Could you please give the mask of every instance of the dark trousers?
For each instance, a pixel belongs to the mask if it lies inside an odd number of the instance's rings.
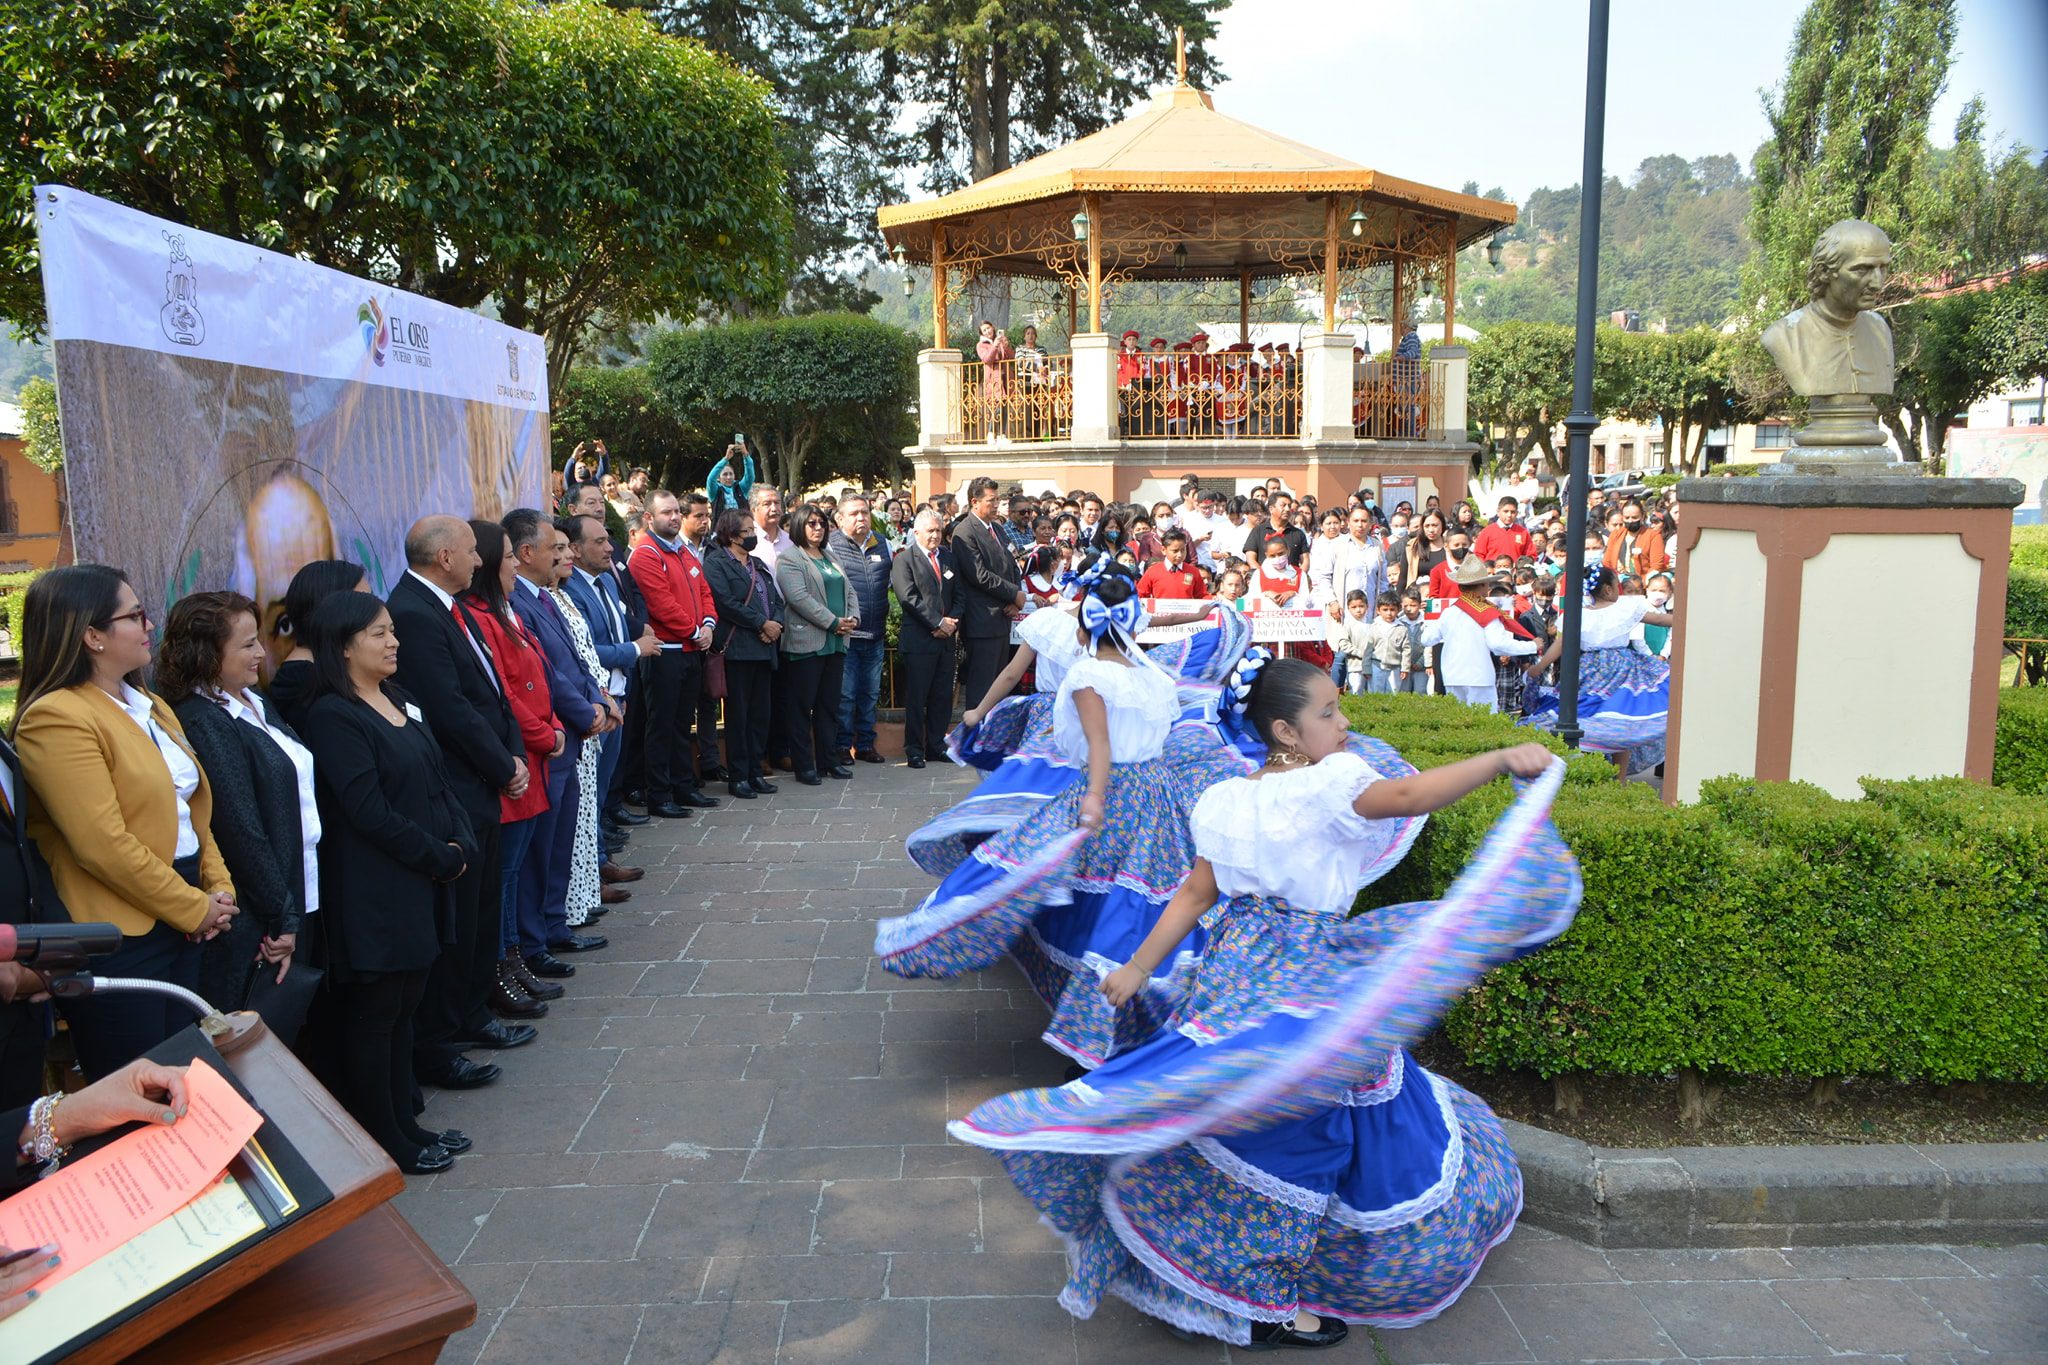
[[[700,686],[695,718],[695,752],[697,772],[700,776],[721,766],[718,742],[719,711],[720,699],[712,696],[707,688]]]
[[[951,718],[956,659],[949,639],[937,653],[899,653],[898,677],[904,716],[905,757],[922,758],[943,752]]]
[[[479,853],[450,888],[455,942],[446,945],[426,973],[413,1026],[414,1064],[426,1073],[447,1066],[463,1049],[462,1039],[480,1033],[489,1024],[488,996],[494,982],[501,914],[500,826],[495,820],[483,821],[470,812]]]
[[[644,792],[646,783],[645,746],[647,701],[651,688],[649,681],[651,659],[642,657],[632,670],[626,702],[621,751],[604,798],[607,809],[622,805],[627,791]]]
[[[731,781],[740,781],[755,778],[768,779],[767,771],[771,678],[776,670],[768,660],[739,661],[728,656],[725,666],[727,682],[726,765]]]
[[[1006,635],[982,637],[967,637],[964,641],[965,658],[961,670],[965,706],[970,709],[979,707],[996,678],[1008,664],[1015,649]]]
[[[787,735],[792,763],[798,773],[815,773],[843,762],[843,756],[838,752],[837,715],[843,681],[844,653],[831,653],[799,658],[785,657],[780,670],[788,675]]]
[[[80,1068],[89,1080],[99,1080],[196,1022],[197,1016],[187,1004],[159,996],[136,993],[111,993],[62,1002],[60,1008],[72,1031]],[[158,922],[143,936],[124,936],[120,949],[93,962],[93,974],[98,978],[130,977],[170,983],[197,991],[202,948],[170,925]]]
[[[538,954],[567,934],[565,895],[549,902],[550,887],[555,884],[555,863],[560,862],[560,883],[565,889],[574,845],[578,785],[575,773],[577,749],[572,745],[550,762],[547,778],[549,809],[534,818],[532,833],[521,865],[518,886],[518,949],[522,955]]]
[[[701,653],[665,649],[651,658],[645,738],[646,791],[650,804],[658,804],[700,789],[693,763],[691,732],[701,692]]]
[[[408,1061],[414,1050],[413,1021],[426,985],[426,971],[368,974],[335,986],[341,1025],[341,1069],[345,1104],[351,1115],[395,1159],[412,1159],[432,1137],[413,1119],[413,1073]]]
[[[769,697],[768,756],[771,761],[786,764],[790,757],[788,712],[790,705],[788,695],[790,672],[785,658],[771,671],[769,681]]]

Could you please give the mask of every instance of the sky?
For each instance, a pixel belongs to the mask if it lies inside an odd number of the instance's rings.
[[[1218,111],[1388,173],[1454,189],[1468,180],[1504,188],[1518,203],[1537,187],[1563,188],[1580,181],[1587,35],[1584,0],[1237,0],[1222,16],[1213,49],[1227,77],[1212,93]],[[1614,0],[1611,18],[1605,156],[1606,173],[1627,176],[1646,156],[1734,154],[1745,166],[1767,132],[1759,93],[1779,81],[1803,0]],[[1933,141],[1948,145],[1957,113],[1972,92],[1984,95],[1990,137],[2048,149],[2048,4],[2044,0],[1959,0],[1959,37],[1946,90],[1930,122]]]

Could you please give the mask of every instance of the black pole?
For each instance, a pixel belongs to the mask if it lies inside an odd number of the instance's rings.
[[[1604,113],[1610,0],[1590,0],[1590,15],[1581,200],[1573,395],[1573,409],[1564,422],[1568,435],[1567,550],[1559,682],[1558,735],[1574,749],[1583,735],[1578,716],[1580,649],[1591,436],[1598,423],[1593,407],[1595,317],[1603,171]]]

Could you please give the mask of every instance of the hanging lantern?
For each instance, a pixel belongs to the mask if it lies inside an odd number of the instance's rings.
[[[1504,246],[1502,234],[1497,232],[1489,241],[1485,251],[1486,257],[1490,266],[1498,273],[1503,267]]]
[[[895,264],[899,268],[904,268],[907,263],[907,251],[900,241],[893,249],[891,254]]]
[[[1188,253],[1185,244],[1176,242],[1173,251],[1173,262],[1176,270],[1186,270]]]
[[[906,272],[902,279],[902,291],[905,298],[913,297],[915,290],[914,277]]]
[[[1074,239],[1078,244],[1085,244],[1089,239],[1090,221],[1085,208],[1075,214],[1071,221]]]
[[[1420,284],[1420,293],[1423,298],[1433,297],[1434,292],[1433,276],[1426,274],[1422,278]]]
[[[1355,238],[1361,238],[1368,219],[1362,209],[1362,205],[1355,205],[1354,209],[1348,220],[1351,234]]]

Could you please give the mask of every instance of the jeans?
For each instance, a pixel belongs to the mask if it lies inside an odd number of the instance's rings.
[[[1333,651],[1333,658],[1329,671],[1331,679],[1341,691],[1347,690],[1347,680],[1350,662],[1342,652]]]
[[[1396,690],[1396,670],[1373,659],[1370,663],[1370,692],[1374,694],[1393,694]]]
[[[884,657],[884,640],[878,637],[873,639],[849,639],[837,716],[840,749],[873,750],[876,740],[875,722]]]
[[[500,844],[502,900],[498,937],[499,956],[518,948],[518,890],[521,870],[532,841],[539,816],[502,823]]]

